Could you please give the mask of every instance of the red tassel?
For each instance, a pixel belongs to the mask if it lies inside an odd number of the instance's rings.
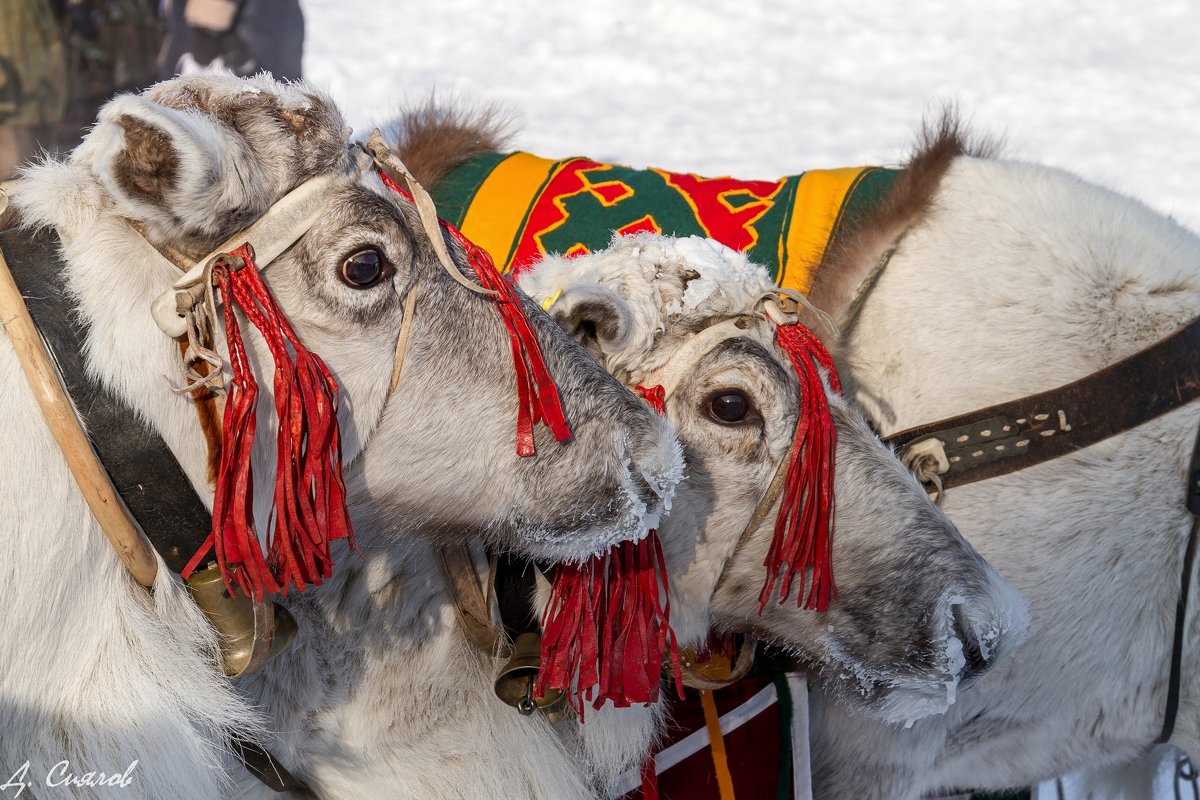
[[[496,292],[493,299],[510,335],[518,397],[518,413],[516,451],[519,456],[532,456],[535,452],[533,426],[539,422],[547,424],[557,442],[563,442],[571,436],[556,385],[544,361],[539,344],[526,317],[520,296],[513,283],[498,272],[489,254],[469,240],[453,225],[441,219],[441,224],[465,252],[468,264],[473,268],[483,286]],[[387,186],[412,203],[413,197],[380,169],[379,176]]]
[[[549,687],[563,691],[582,720],[585,700],[598,709],[608,699],[617,707],[658,702],[661,668],[665,656],[669,658],[679,696],[682,700],[682,681],[677,642],[669,623],[670,610],[668,577],[657,531],[652,529],[640,542],[625,541],[613,547],[607,556],[597,556],[581,564],[559,564],[543,620],[541,667],[534,690],[541,697]],[[665,413],[663,388],[636,388],[659,413]]]
[[[794,578],[799,580],[797,603],[802,603],[806,571],[812,567],[812,580],[805,608],[825,611],[836,594],[832,573],[831,548],[833,500],[833,476],[836,436],[826,396],[816,365],[826,369],[832,389],[841,392],[840,381],[831,357],[819,340],[804,325],[796,324],[776,327],[776,341],[789,357],[799,379],[801,405],[779,513],[772,542],[765,562],[767,577],[760,594],[760,614],[765,607],[778,581],[780,603],[788,597]]]
[[[663,386],[659,385],[648,387],[641,385],[636,385],[634,389],[654,410],[660,414],[666,414],[665,403],[665,391]]]
[[[347,538],[353,547],[353,532],[346,503],[337,412],[339,388],[322,359],[306,350],[263,282],[253,261],[253,249],[247,244],[220,259],[212,272],[223,297],[223,311],[233,377],[227,396],[223,426],[223,444],[214,500],[212,534],[184,571],[185,578],[192,573],[213,545],[227,587],[262,601],[267,594],[318,585],[332,574],[331,541]],[[262,551],[253,521],[253,480],[251,458],[255,435],[258,386],[250,368],[234,307],[235,303],[261,333],[275,361],[274,396],[278,421],[276,477],[266,557]]]
[[[557,567],[550,598],[544,613],[541,664],[534,693],[541,697],[549,688],[562,690],[582,719],[586,701],[598,709],[609,699],[617,707],[658,702],[664,657],[669,658],[677,687],[682,687],[677,641],[669,623],[669,587],[661,546],[653,529],[639,542],[624,541],[607,553],[580,564],[562,564]]]

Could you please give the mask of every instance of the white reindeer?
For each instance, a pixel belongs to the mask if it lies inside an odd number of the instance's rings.
[[[338,549],[335,580],[292,599],[294,606],[344,603],[332,624],[359,631],[357,597],[403,596],[402,610],[432,635],[441,623],[408,583],[435,580],[418,553],[410,574],[399,571],[413,531],[458,542],[464,534],[539,556],[583,558],[652,525],[680,468],[678,446],[665,423],[617,383],[530,304],[526,310],[562,396],[574,439],[563,446],[539,432],[536,458],[518,458],[512,445],[516,403],[509,338],[492,302],[457,285],[439,265],[410,205],[352,164],[344,123],[330,101],[302,84],[197,76],[109,102],[85,142],[64,162],[47,162],[27,169],[14,197],[25,226],[52,229],[60,241],[68,291],[86,328],[89,372],[164,438],[204,503],[212,504],[205,443],[191,398],[170,390],[184,379],[177,343],[156,328],[150,305],[180,274],[154,248],[196,259],[261,216],[286,192],[317,175],[333,179],[324,215],[263,274],[303,342],[325,359],[341,387],[340,423],[351,514],[360,528],[363,558]],[[70,787],[72,795],[149,799],[226,797],[242,771],[225,752],[228,734],[262,735],[263,716],[222,676],[215,632],[161,560],[152,594],[134,582],[101,534],[40,416],[7,337],[0,337],[0,427],[5,452],[0,458],[0,620],[6,643],[0,661],[0,778],[9,779],[0,796],[51,797],[68,774],[128,772],[125,788]],[[373,661],[318,648],[331,631],[299,612],[302,627],[297,650],[269,676],[283,704],[312,689],[313,676],[346,686],[374,668]],[[396,390],[389,391],[404,290],[415,283],[418,294],[405,365]],[[260,340],[246,336],[255,370],[269,362]],[[269,476],[274,454],[256,444],[255,468]],[[346,263],[366,250],[377,270],[368,274]],[[338,596],[343,578],[365,576],[355,595]],[[259,531],[266,531],[267,490],[258,504]],[[374,646],[389,645],[386,626],[374,629]],[[260,429],[273,424],[262,402]],[[269,400],[271,382],[258,377]]]
[[[766,271],[713,241],[644,235],[614,238],[610,249],[574,258],[547,257],[521,276],[519,284],[534,297],[557,298],[550,312],[627,385],[664,385],[669,397],[667,411],[685,446],[689,472],[661,529],[671,581],[673,621],[682,642],[701,643],[708,632],[747,633],[782,648],[817,669],[830,687],[860,714],[895,723],[940,714],[955,701],[956,689],[974,684],[1019,639],[1025,624],[1025,604],[976,555],[923,493],[914,493],[910,476],[880,444],[857,410],[836,394],[829,395],[838,432],[834,565],[839,599],[822,615],[794,603],[768,603],[760,614],[758,594],[777,507],[744,541],[740,535],[770,480],[796,417],[796,391],[791,367],[773,345],[773,323],[763,313],[762,299],[776,291]],[[628,711],[580,728],[601,775],[645,752]]]

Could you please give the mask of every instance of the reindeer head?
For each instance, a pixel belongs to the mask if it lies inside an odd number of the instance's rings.
[[[745,633],[787,649],[841,688],[848,701],[888,720],[907,720],[946,709],[959,682],[972,679],[993,664],[1025,623],[1020,599],[961,537],[908,472],[825,378],[814,390],[824,391],[837,436],[833,482],[836,504],[831,560],[838,597],[824,613],[805,608],[796,590],[782,601],[777,590],[762,607],[760,599],[779,503],[752,530],[746,530],[781,461],[788,458],[803,399],[794,369],[776,344],[776,325],[796,321],[794,316],[779,317],[778,293],[766,273],[737,253],[708,240],[646,235],[614,239],[610,250],[572,259],[549,258],[522,277],[521,286],[535,298],[560,294],[551,309],[557,320],[626,384],[664,385],[669,415],[684,443],[689,472],[660,531],[671,578],[673,621],[682,641],[700,642],[710,630]]]
[[[682,469],[677,445],[667,425],[612,379],[534,305],[520,300],[559,391],[573,437],[563,444],[538,428],[535,457],[518,457],[514,444],[517,401],[511,341],[492,299],[464,289],[441,268],[411,203],[386,187],[375,170],[363,170],[348,146],[349,131],[332,102],[304,85],[200,75],[161,83],[142,95],[121,95],[102,109],[97,124],[67,164],[48,163],[32,169],[17,197],[32,222],[54,225],[62,238],[81,312],[90,319],[106,377],[132,405],[158,425],[197,485],[204,482],[192,456],[201,441],[189,397],[173,395],[165,375],[181,379],[178,344],[147,326],[151,302],[180,275],[159,253],[187,265],[261,218],[279,199],[306,180],[329,177],[325,208],[314,224],[263,271],[262,278],[306,348],[322,357],[340,390],[338,413],[351,512],[373,515],[399,534],[416,530],[443,538],[480,535],[538,558],[581,559],[654,525]],[[254,456],[258,531],[269,529],[274,452],[271,359],[262,339],[243,324],[249,361],[262,391]],[[408,292],[417,294],[406,361],[394,390],[391,386],[398,333]],[[213,349],[228,353],[222,328]],[[457,250],[458,269],[475,278]]]

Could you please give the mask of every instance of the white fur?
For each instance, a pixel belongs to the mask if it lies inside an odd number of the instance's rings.
[[[0,367],[4,373],[0,437],[8,444],[0,461],[0,502],[6,513],[0,543],[4,573],[0,615],[13,647],[0,676],[5,733],[0,738],[0,770],[9,774],[29,759],[32,776],[43,776],[64,757],[82,771],[121,772],[137,758],[133,783],[123,791],[132,798],[221,796],[227,789],[223,740],[230,725],[257,724],[258,716],[234,692],[219,670],[216,636],[175,576],[161,566],[153,598],[131,580],[95,523],[40,416],[7,337],[0,337]],[[103,194],[82,169],[49,162],[33,170],[15,196],[28,221],[58,227],[84,313],[95,314],[96,330],[123,330],[122,336],[90,342],[89,362],[125,397],[161,397],[164,376],[181,379],[175,343],[160,334],[144,308],[171,280],[170,266],[146,259],[146,243],[109,209]],[[136,404],[173,449],[195,486],[206,486],[203,443],[189,405],[175,401]],[[143,365],[137,372],[120,368],[127,362]]]

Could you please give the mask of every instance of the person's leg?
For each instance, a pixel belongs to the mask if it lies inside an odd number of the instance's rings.
[[[277,80],[299,80],[302,76],[302,56],[305,28],[303,14],[299,0],[245,0],[236,23],[236,31],[254,53],[260,69],[271,72]]]

